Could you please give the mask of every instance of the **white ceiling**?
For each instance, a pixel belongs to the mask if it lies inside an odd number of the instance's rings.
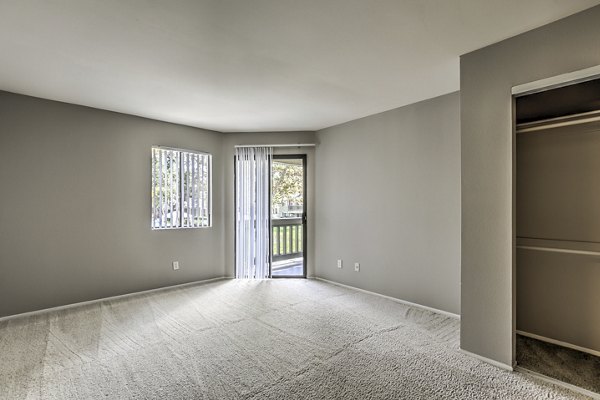
[[[600,3],[598,0],[176,0],[0,0],[0,89],[4,90],[221,131],[266,131],[315,130],[454,91],[459,89],[459,55],[529,30]]]

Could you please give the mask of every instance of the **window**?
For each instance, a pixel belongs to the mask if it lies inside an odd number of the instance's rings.
[[[151,223],[152,229],[167,229],[208,227],[212,226],[211,215],[211,154],[161,147],[152,147],[152,218]]]

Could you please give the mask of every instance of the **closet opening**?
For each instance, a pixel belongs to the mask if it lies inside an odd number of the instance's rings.
[[[537,373],[600,394],[600,79],[596,77],[584,81],[515,97],[516,141],[515,189],[516,327],[516,360],[518,368]]]

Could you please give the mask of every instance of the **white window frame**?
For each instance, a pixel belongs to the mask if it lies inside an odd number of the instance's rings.
[[[155,145],[151,147],[150,167],[151,177],[151,196],[150,200],[151,212],[151,229],[154,230],[193,229],[204,228],[212,228],[212,154],[207,152],[195,150]],[[171,151],[179,153],[178,180],[180,188],[178,195],[178,205],[177,210],[178,214],[177,221],[177,225],[165,226],[156,225],[155,212],[155,205],[153,199],[154,191],[156,184],[154,180],[154,160],[155,150],[164,151]],[[184,153],[204,156],[208,158],[207,166],[208,170],[206,173],[207,177],[207,200],[207,216],[207,223],[194,226],[183,225],[184,200],[182,195],[183,191],[182,172]]]

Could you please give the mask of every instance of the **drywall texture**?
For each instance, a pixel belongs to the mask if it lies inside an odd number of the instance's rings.
[[[516,147],[516,204],[517,216],[516,233],[519,238],[551,239],[557,241],[600,243],[600,156],[600,122],[555,128],[517,134]]]
[[[513,247],[514,235],[513,226],[514,142],[511,87],[522,84],[594,66],[600,64],[600,6],[586,11],[466,55],[461,57],[461,147],[462,193],[461,348],[508,365],[514,361],[515,292],[514,254]]]
[[[460,154],[459,93],[457,92],[326,129],[317,133],[319,142],[315,168],[319,170],[316,179],[316,275],[322,278],[454,313],[460,313]],[[343,269],[337,269],[336,259],[343,259]],[[360,262],[360,272],[354,272],[354,262]]]
[[[18,313],[223,275],[222,182],[221,136],[217,133],[110,112],[7,93],[0,91],[0,317]],[[207,151],[213,154],[213,228],[153,231],[150,227],[150,158],[152,145],[163,145]],[[173,272],[171,265],[172,260],[179,260],[181,269]]]
[[[315,132],[296,132],[238,133],[228,133],[223,135],[224,183],[224,204],[225,268],[226,276],[234,276],[235,260],[234,256],[235,250],[235,238],[234,189],[235,185],[234,178],[234,159],[235,145],[297,144],[314,144],[316,139]],[[315,153],[315,147],[274,147],[274,154],[307,154],[307,186],[306,190],[307,240],[305,250],[307,277],[313,277],[315,269]]]

